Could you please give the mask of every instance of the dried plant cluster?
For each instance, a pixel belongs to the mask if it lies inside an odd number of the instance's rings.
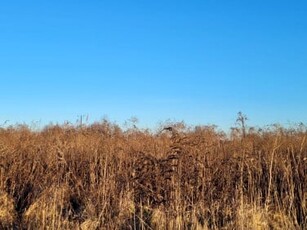
[[[74,126],[68,125],[47,127],[41,131],[33,131],[24,125],[0,129],[0,229],[7,229],[307,229],[307,133],[304,127],[289,129],[274,127],[256,131],[252,129],[243,133],[238,129],[234,129],[232,135],[228,137],[213,126],[185,127],[181,124],[175,124],[161,132],[154,133],[134,127],[125,131],[110,122],[105,121],[91,125]]]

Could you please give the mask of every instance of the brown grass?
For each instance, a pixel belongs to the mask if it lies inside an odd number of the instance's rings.
[[[70,125],[56,126],[49,126],[38,132],[30,129],[26,126],[14,126],[0,129],[0,229],[188,229],[307,229],[307,138],[306,127],[302,126],[294,128],[271,127],[264,130],[249,129],[242,135],[243,130],[235,129],[229,138],[213,126],[185,127],[182,123],[171,124],[172,128],[156,133],[132,128],[124,131],[116,125],[106,121],[91,125],[74,126]]]

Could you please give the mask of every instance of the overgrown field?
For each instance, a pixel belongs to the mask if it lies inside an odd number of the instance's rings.
[[[244,130],[234,129],[231,136],[227,136],[212,126],[184,127],[180,122],[155,133],[133,127],[125,131],[108,121],[90,125],[74,126],[70,125],[50,126],[41,131],[34,131],[25,126],[16,126],[0,129],[0,229],[288,229],[307,229],[307,133],[304,125],[294,128],[270,127],[262,130],[254,129]]]

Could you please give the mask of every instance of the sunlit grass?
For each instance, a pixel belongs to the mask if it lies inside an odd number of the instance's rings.
[[[233,129],[233,133],[229,137],[212,126],[186,127],[183,123],[171,124],[171,127],[156,133],[134,127],[125,131],[110,122],[105,121],[91,125],[77,125],[49,126],[39,132],[33,131],[26,126],[14,126],[0,129],[0,227],[8,229],[14,228],[37,229],[306,229],[307,169],[307,139],[306,127],[286,128],[273,126],[264,130],[248,129]]]

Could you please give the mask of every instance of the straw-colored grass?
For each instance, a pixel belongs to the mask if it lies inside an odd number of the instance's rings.
[[[73,126],[74,125],[49,126],[40,131],[33,131],[26,126],[14,126],[0,129],[0,229],[159,229],[256,229],[307,229],[307,176],[307,138],[306,127],[301,125],[294,128],[285,128],[274,126],[262,130],[250,129],[235,129],[229,137],[212,126],[187,127],[182,123],[172,124],[164,130],[156,133],[134,127],[125,131],[110,122],[105,121],[91,125]]]
[[[16,214],[15,208],[14,206],[14,202],[13,198],[9,196],[6,192],[0,190],[0,227],[4,227],[2,228],[8,227],[12,227],[17,215]]]

